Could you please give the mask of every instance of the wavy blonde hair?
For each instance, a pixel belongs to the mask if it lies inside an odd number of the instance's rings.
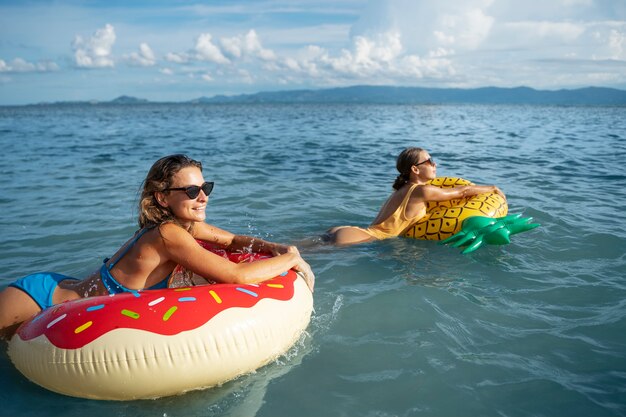
[[[138,223],[141,228],[159,226],[167,222],[179,223],[169,208],[161,206],[158,202],[155,193],[158,192],[167,192],[163,190],[171,187],[173,177],[182,169],[188,167],[194,167],[199,168],[202,172],[202,164],[198,161],[194,160],[183,154],[174,154],[160,159],[155,162],[150,169],[142,185],[142,190],[139,201],[139,210]]]

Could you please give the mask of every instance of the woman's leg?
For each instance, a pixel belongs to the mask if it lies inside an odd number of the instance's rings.
[[[0,338],[9,339],[15,332],[21,323],[35,315],[41,311],[39,305],[27,294],[22,290],[12,287],[6,287],[0,294]]]
[[[377,239],[360,228],[351,226],[340,226],[338,227],[334,227],[328,230],[326,236],[329,242],[338,245],[348,245],[369,242]]]

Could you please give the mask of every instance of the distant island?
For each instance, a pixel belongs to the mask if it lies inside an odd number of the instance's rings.
[[[448,89],[413,87],[365,86],[348,87],[314,90],[300,90],[269,92],[263,92],[233,96],[218,95],[210,98],[204,97],[191,101],[197,103],[361,103],[384,104],[511,104],[557,105],[626,105],[626,91],[608,88],[592,87],[578,89],[549,91],[545,90],[536,90],[528,87],[506,88],[489,87],[472,89]]]
[[[232,96],[218,95],[211,97],[203,97],[178,103],[209,104],[217,104],[292,103],[330,103],[397,104],[496,104],[561,105],[622,106],[626,105],[626,91],[612,88],[590,87],[577,89],[545,90],[537,90],[527,87],[505,88],[491,87],[468,89],[377,86],[353,86],[347,87],[322,89],[290,90],[236,95]],[[161,103],[123,95],[110,101],[68,102],[44,103],[40,104],[104,104],[127,105]]]

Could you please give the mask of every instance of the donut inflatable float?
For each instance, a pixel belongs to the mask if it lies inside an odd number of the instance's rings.
[[[125,400],[157,398],[218,385],[263,366],[287,351],[298,339],[309,323],[313,305],[312,294],[301,276],[292,270],[272,279],[253,285],[215,284],[142,291],[86,298],[63,303],[45,310],[21,325],[9,344],[8,354],[18,370],[34,383],[57,393],[90,399]],[[234,262],[253,261],[264,256],[225,253],[221,255]]]
[[[406,237],[427,240],[443,240],[460,231],[464,220],[470,217],[479,216],[495,218],[505,216],[508,211],[507,201],[500,195],[492,192],[477,195],[466,198],[439,202],[427,202],[427,214],[407,230],[404,235]],[[437,177],[427,183],[441,188],[447,188],[474,184],[462,178],[446,177]]]

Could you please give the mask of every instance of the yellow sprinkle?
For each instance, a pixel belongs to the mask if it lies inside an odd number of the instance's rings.
[[[174,289],[175,292],[186,291],[188,291],[192,289],[189,287],[185,287],[183,288],[178,288]]]
[[[218,304],[221,304],[222,302],[221,298],[218,295],[215,291],[211,290],[209,292],[210,294]]]
[[[280,284],[267,284],[268,287],[275,288],[284,288],[284,285]]]
[[[77,334],[85,330],[90,327],[93,323],[92,321],[89,321],[75,329],[75,334]]]
[[[163,321],[167,321],[174,313],[177,309],[177,306],[174,306],[172,307],[166,311],[166,312],[163,316]]]
[[[129,317],[134,319],[138,319],[140,316],[139,314],[130,310],[124,309],[121,312],[121,314]]]

